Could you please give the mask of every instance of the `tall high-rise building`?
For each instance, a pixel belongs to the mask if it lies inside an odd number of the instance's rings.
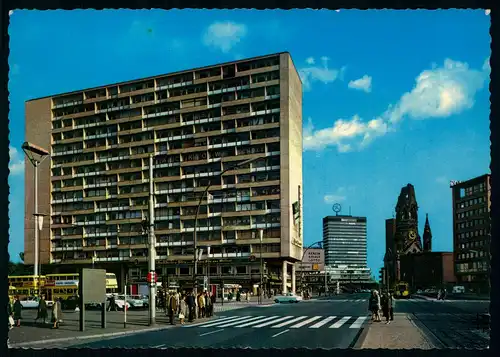
[[[358,267],[363,268],[367,267],[367,221],[366,217],[358,217],[339,215],[337,216],[328,216],[323,218],[323,246],[325,253],[325,264],[328,266],[346,266],[350,268]]]
[[[466,181],[451,183],[453,207],[453,238],[455,269],[454,268],[457,284],[464,286],[477,292],[489,292],[490,260],[491,223],[490,218],[491,196],[491,178],[490,174],[486,174]]]
[[[93,263],[124,278],[126,271],[130,279],[143,279],[147,273],[148,242],[144,223],[148,219],[149,159],[153,154],[157,273],[187,284],[193,275],[194,247],[193,235],[198,203],[202,200],[197,223],[197,247],[206,247],[196,274],[209,275],[212,283],[256,284],[260,278],[260,256],[266,261],[265,276],[268,285],[283,284],[294,275],[294,263],[302,257],[302,84],[288,52],[215,65],[26,101],[26,140],[50,151],[52,157],[39,167],[39,212],[47,215],[40,238],[40,262],[46,264],[57,265],[59,271],[72,271]],[[33,167],[26,163],[25,201],[25,263],[34,263]],[[262,243],[259,238],[259,229],[264,230]],[[207,196],[202,196],[209,185]],[[205,255],[210,245],[210,256]]]

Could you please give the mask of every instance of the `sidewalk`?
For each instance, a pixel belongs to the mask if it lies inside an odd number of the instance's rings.
[[[424,334],[411,320],[405,313],[396,313],[392,322],[388,325],[384,322],[370,322],[361,335],[358,344],[355,348],[360,349],[432,349],[436,347],[426,338]]]
[[[70,345],[75,343],[79,340],[93,339],[98,338],[110,338],[132,334],[169,329],[173,326],[169,324],[168,319],[163,312],[158,311],[156,315],[156,326],[152,327],[149,326],[149,316],[147,310],[142,310],[136,311],[130,309],[127,313],[127,325],[125,329],[124,324],[124,312],[107,312],[106,319],[106,329],[101,328],[101,317],[99,311],[87,311],[85,318],[85,331],[79,331],[79,312],[63,311],[63,322],[58,329],[52,329],[52,324],[48,323],[44,325],[42,322],[35,324],[36,311],[32,310],[24,310],[22,316],[21,327],[12,329],[9,333],[9,347],[14,348],[29,347],[40,348],[49,345],[58,347],[64,345]],[[207,319],[197,319],[195,323],[204,321]]]

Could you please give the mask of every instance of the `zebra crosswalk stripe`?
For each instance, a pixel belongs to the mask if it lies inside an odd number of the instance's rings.
[[[284,320],[293,318],[293,316],[285,316],[273,321],[270,321],[264,323],[252,327],[255,328],[260,328],[265,327]]]
[[[306,318],[308,317],[306,316],[300,316],[288,321],[286,321],[284,322],[274,326],[271,327],[274,328],[280,328],[286,326],[295,322],[297,322]]]
[[[228,322],[230,321],[219,322],[221,321],[216,321],[216,322],[205,324],[207,325],[204,325],[200,326],[204,328],[209,327],[213,327],[226,324],[226,322]],[[250,316],[238,316],[238,317],[231,320],[230,322],[238,322],[242,320],[244,320],[250,318]]]
[[[271,316],[258,320],[259,321],[254,321],[235,326],[237,328],[241,328],[246,327],[257,324],[262,323],[262,322],[272,320],[277,318],[279,316]]]
[[[242,323],[241,322],[241,321],[234,320],[236,321],[232,321],[226,324],[226,323],[221,324],[223,325],[218,325],[219,328],[222,328],[234,326]],[[256,317],[255,317],[248,319],[244,321],[246,323],[252,321],[258,320],[263,318],[265,316],[258,316]]]
[[[289,328],[299,328],[311,323],[321,318],[323,316],[316,316],[311,318],[294,325]]]
[[[332,328],[339,328],[347,322],[351,317],[352,316],[347,316],[342,318],[331,326],[329,327]]]
[[[190,327],[195,327],[207,324],[207,323],[209,324],[217,322],[225,321],[227,322],[230,320],[236,319],[239,316],[234,316],[232,317],[223,317],[216,319],[217,320],[206,322],[208,321],[198,323],[185,326],[185,327],[189,328]]]
[[[351,329],[360,329],[366,321],[368,317],[367,315],[364,316],[287,316],[242,316],[222,317],[214,320],[197,323],[183,327],[216,328],[242,328],[246,327],[255,328],[263,328],[268,327],[272,329],[286,328],[293,329],[307,328],[316,329],[323,327],[330,329],[338,329],[345,326]]]
[[[349,327],[353,329],[356,328],[360,328],[364,322],[367,318],[367,316],[360,316],[362,317],[358,317],[354,323]]]
[[[337,317],[335,316],[329,316],[324,320],[317,323],[309,327],[310,328],[315,328],[313,329],[319,328],[328,323]]]

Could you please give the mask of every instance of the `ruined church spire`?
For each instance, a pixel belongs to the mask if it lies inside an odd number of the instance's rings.
[[[432,234],[429,222],[428,215],[429,214],[426,214],[426,218],[423,235],[423,251],[428,252],[432,251]]]

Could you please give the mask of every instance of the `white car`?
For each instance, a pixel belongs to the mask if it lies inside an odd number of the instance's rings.
[[[33,309],[38,308],[40,299],[37,297],[28,297],[20,302],[23,308],[28,309]],[[53,301],[46,300],[46,304],[48,308],[52,308],[53,304]]]
[[[302,297],[294,294],[292,293],[288,293],[284,295],[279,295],[275,297],[275,303],[297,303],[302,300]]]
[[[115,296],[115,303],[119,310],[123,310],[125,305],[125,296],[123,295],[119,295]],[[128,302],[126,304],[128,310],[130,307],[130,303]]]
[[[127,301],[130,305],[130,307],[135,308],[140,308],[144,307],[144,302],[143,298],[140,297],[142,296],[136,295],[127,296]]]

